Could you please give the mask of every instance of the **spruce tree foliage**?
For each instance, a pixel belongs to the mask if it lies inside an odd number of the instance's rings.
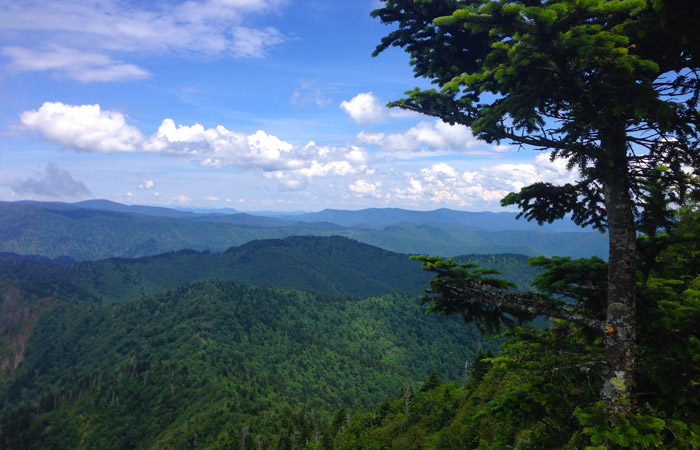
[[[470,371],[469,378],[469,382],[475,385],[477,385],[483,380],[484,376],[488,371],[491,367],[491,360],[494,356],[493,352],[490,349],[485,351],[483,349],[479,349],[475,357]]]
[[[503,205],[517,205],[526,219],[549,223],[570,214],[575,222],[609,232],[609,260],[603,320],[589,323],[604,340],[606,367],[601,397],[614,410],[631,400],[637,349],[636,236],[635,213],[645,216],[659,204],[647,183],[662,167],[672,195],[666,195],[667,205],[681,205],[686,192],[697,187],[687,175],[688,168],[697,172],[700,83],[700,41],[689,24],[700,20],[700,3],[679,0],[389,0],[371,15],[398,28],[383,38],[374,55],[394,45],[409,52],[415,76],[430,79],[439,89],[415,90],[390,105],[438,117],[448,123],[468,125],[476,136],[489,142],[507,141],[526,148],[549,151],[552,159],[562,159],[579,174],[579,182],[558,186],[540,181],[502,199]],[[546,304],[529,301],[526,307],[506,312],[523,316],[527,310],[551,316]],[[453,301],[466,293],[450,292]],[[515,304],[513,296],[498,301]]]

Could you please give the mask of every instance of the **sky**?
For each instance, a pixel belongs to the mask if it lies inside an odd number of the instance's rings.
[[[448,125],[438,119],[384,106],[415,87],[428,88],[429,81],[414,78],[406,53],[393,48],[374,58],[370,53],[391,28],[370,17],[370,12],[382,4],[377,0],[150,0],[0,0],[0,201],[32,200],[73,202],[96,198],[131,204],[192,208],[231,208],[241,211],[318,211],[326,208],[349,209],[392,207],[420,210],[443,208],[473,211],[501,211],[500,198],[538,180],[560,184],[576,180],[563,161],[550,162],[548,154],[501,143],[493,146],[474,138],[468,127]]]

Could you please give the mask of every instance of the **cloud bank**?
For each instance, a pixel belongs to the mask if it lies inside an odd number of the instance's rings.
[[[523,187],[538,181],[547,181],[556,184],[573,183],[576,179],[576,174],[567,170],[565,162],[561,161],[550,162],[548,154],[538,154],[533,164],[502,164],[480,167],[472,171],[463,171],[445,163],[438,163],[413,171],[409,171],[398,174],[390,172],[376,176],[371,179],[360,178],[347,186],[351,195],[358,198],[382,199],[387,202],[401,201],[414,205],[455,206],[470,208],[478,207],[482,208],[499,201],[510,192],[518,191]]]
[[[23,112],[19,117],[25,128],[39,133],[44,139],[58,143],[64,148],[96,154],[133,152],[186,157],[201,167],[239,171],[257,171],[267,179],[276,181],[282,190],[300,190],[316,179],[336,177],[338,182],[328,183],[345,187],[344,195],[358,199],[377,199],[423,205],[475,207],[495,203],[508,193],[538,181],[547,181],[557,184],[575,182],[577,174],[568,171],[564,160],[551,162],[547,153],[538,154],[530,163],[488,165],[470,170],[460,169],[457,163],[440,162],[416,169],[401,171],[393,166],[387,167],[387,159],[356,145],[324,146],[311,142],[302,146],[296,146],[262,130],[249,134],[233,131],[221,125],[207,129],[202,124],[180,125],[166,118],[154,134],[145,137],[138,128],[127,123],[127,117],[119,112],[100,109],[99,105],[77,106],[47,102],[37,109]],[[466,127],[450,126],[440,121],[423,121],[407,131],[360,140],[368,145],[375,145],[388,154],[398,151],[440,151],[458,154],[472,152],[477,142]],[[155,182],[144,178],[138,188],[153,189]],[[58,173],[54,167],[52,176]]]
[[[101,109],[99,105],[87,105],[77,106],[47,102],[38,109],[26,111],[20,115],[21,122],[26,129],[38,132],[45,140],[59,143],[64,148],[93,153],[139,152],[192,157],[203,167],[222,168],[229,167],[246,170],[260,170],[267,178],[276,180],[286,189],[302,189],[313,177],[346,176],[367,172],[369,155],[365,149],[353,146],[340,147],[318,146],[313,141],[304,146],[295,146],[261,130],[251,135],[229,130],[222,126],[206,128],[199,124],[189,126],[176,124],[172,119],[165,119],[155,134],[146,138],[137,128],[126,123],[126,117],[118,112]]]

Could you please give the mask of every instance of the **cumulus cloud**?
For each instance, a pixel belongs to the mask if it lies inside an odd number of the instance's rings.
[[[54,103],[46,102],[37,110],[26,111],[20,114],[21,123],[28,129],[38,131],[44,139],[60,143],[63,147],[89,152],[107,153],[120,152],[132,152],[137,150],[143,138],[141,132],[136,128],[126,124],[126,117],[117,111],[102,111],[99,105],[88,105],[76,106],[68,105],[58,102]]]
[[[144,190],[152,189],[155,187],[155,183],[153,180],[149,179],[144,179],[142,183],[139,184],[138,188],[141,189],[146,189]]]
[[[197,53],[212,56],[263,57],[270,48],[284,41],[285,37],[276,28],[254,28],[245,26],[249,16],[277,10],[287,0],[194,0],[159,3],[144,3],[138,8],[131,2],[120,2],[113,0],[82,2],[59,2],[51,0],[28,0],[21,2],[3,2],[0,6],[0,29],[2,54],[10,59],[10,66],[17,71],[50,71],[65,77],[84,82],[101,81],[117,81],[148,76],[147,70],[112,57],[115,53],[124,56],[138,52],[193,54]]]
[[[42,176],[16,181],[10,185],[15,194],[26,196],[36,196],[52,198],[67,198],[84,197],[92,195],[84,183],[74,179],[68,171],[60,168],[55,163],[49,163],[46,168],[45,172]]]
[[[70,106],[59,103],[46,103],[37,110],[26,111],[19,116],[26,129],[39,132],[45,140],[60,143],[63,147],[81,151],[97,153],[128,152],[144,152],[168,155],[184,155],[197,160],[198,164],[205,167],[220,168],[232,167],[238,169],[262,171],[267,178],[278,180],[285,189],[302,189],[312,178],[368,173],[369,154],[364,148],[353,146],[342,147],[318,146],[313,141],[304,146],[295,146],[261,130],[251,135],[229,130],[222,126],[206,128],[200,124],[180,125],[169,119],[164,120],[156,133],[146,139],[136,127],[126,124],[126,117],[121,113],[101,109],[99,105]],[[154,186],[152,180],[145,180],[140,187],[147,189]]]
[[[367,164],[369,156],[365,150],[358,147],[339,147],[319,146],[311,142],[305,146],[295,149],[293,157],[289,158],[284,168],[264,172],[265,177],[277,180],[283,188],[290,190],[296,190],[304,188],[313,178],[338,176],[343,177],[360,174],[366,174],[371,172]]]
[[[491,202],[499,200],[510,192],[518,191],[523,187],[539,181],[545,181],[557,184],[562,184],[575,181],[577,175],[567,171],[565,165],[558,162],[550,163],[547,153],[536,156],[534,164],[500,164],[489,167],[483,167],[473,171],[466,171],[462,172],[445,163],[439,163],[419,171],[405,174],[408,186],[396,188],[393,193],[397,198],[428,201],[434,203],[447,203],[465,206],[470,206],[480,202]]]
[[[352,183],[348,186],[350,191],[357,195],[362,197],[367,196],[378,196],[380,189],[382,185],[381,181],[372,182],[364,179],[358,179],[356,182]]]
[[[176,125],[171,119],[165,119],[155,135],[145,141],[143,147],[145,151],[173,154],[185,154],[200,157],[199,165],[216,168],[231,167],[260,170],[269,179],[277,180],[284,189],[295,190],[304,188],[311,179],[319,177],[344,176],[366,171],[369,155],[365,149],[353,146],[341,147],[317,146],[313,141],[302,147],[297,147],[261,130],[251,135],[231,131],[222,126],[205,129],[200,123],[190,126]]]
[[[351,118],[355,122],[363,125],[384,122],[390,118],[394,118],[412,116],[418,114],[407,111],[396,109],[390,109],[380,102],[378,98],[371,92],[358,94],[350,100],[341,102],[340,106]]]
[[[485,207],[496,203],[510,192],[517,191],[523,187],[538,181],[544,181],[556,184],[563,184],[576,181],[576,173],[569,172],[564,161],[549,162],[549,154],[539,154],[531,164],[500,164],[479,168],[473,171],[463,171],[443,162],[419,169],[402,173],[386,172],[371,179],[359,178],[348,186],[349,192],[356,197],[380,198],[408,202],[418,205],[432,204],[465,207]]]
[[[166,119],[162,123],[156,134],[145,141],[143,147],[144,151],[171,154],[177,154],[201,156],[200,165],[218,168],[233,166],[248,168],[260,168],[264,170],[277,170],[295,164],[294,158],[290,157],[293,149],[292,145],[260,130],[252,135],[231,131],[222,126],[206,129],[200,124],[189,126],[177,125],[170,119]]]
[[[415,152],[424,151],[435,152],[439,151],[460,153],[469,151],[476,152],[475,147],[480,143],[472,134],[468,127],[461,125],[450,125],[440,120],[433,120],[429,121],[422,121],[405,132],[387,134],[383,133],[361,132],[357,136],[358,144],[376,146],[387,152]],[[493,147],[490,152],[500,152],[508,147]]]
[[[385,120],[388,114],[387,109],[383,104],[382,106],[372,92],[367,93],[361,93],[357,95],[349,101],[345,101],[341,102],[340,106],[356,123],[365,124],[381,122]]]

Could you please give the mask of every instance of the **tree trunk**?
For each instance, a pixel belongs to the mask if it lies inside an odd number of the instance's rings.
[[[607,371],[604,375],[604,382],[601,398],[615,410],[629,401],[633,383],[636,342],[636,269],[636,230],[628,174],[625,134],[618,132],[612,141],[605,143],[610,152],[612,162],[605,185],[609,238],[608,285],[608,301],[604,332],[605,355]]]

